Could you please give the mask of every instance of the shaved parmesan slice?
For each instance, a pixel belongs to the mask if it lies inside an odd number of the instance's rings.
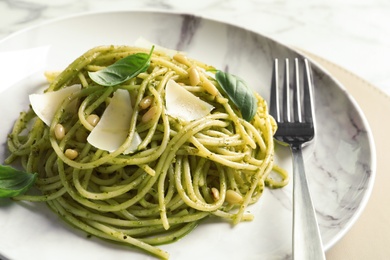
[[[153,45],[154,47],[155,45],[154,49],[155,51],[159,51],[163,52],[167,55],[171,57],[173,57],[175,54],[180,53],[182,53],[176,50],[166,48],[155,44],[149,41],[142,37],[141,37],[137,39],[134,44],[137,47],[145,48],[147,49],[151,49]]]
[[[167,114],[173,117],[179,118],[185,121],[190,121],[198,119],[203,117],[209,114],[214,107],[213,106],[197,97],[180,85],[173,80],[169,80],[166,85],[166,91],[165,95],[166,103]]]
[[[89,135],[87,141],[96,148],[110,152],[114,152],[116,150],[124,143],[127,138],[131,119],[133,111],[129,93],[127,90],[119,89],[114,93],[110,102],[99,121]],[[134,152],[142,141],[138,133],[135,133],[130,145],[123,153],[126,154]]]
[[[53,119],[58,109],[66,98],[70,96],[73,93],[81,89],[81,84],[77,84],[67,87],[63,88],[57,91],[49,92],[41,94],[33,94],[29,95],[30,105],[31,103],[32,108],[38,117],[48,126],[50,126]],[[76,111],[77,100],[73,100],[66,109],[70,112]]]

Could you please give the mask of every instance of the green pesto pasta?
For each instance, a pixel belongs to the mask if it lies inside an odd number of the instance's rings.
[[[266,102],[257,94],[258,110],[251,122],[245,121],[238,110],[221,90],[216,81],[207,71],[215,69],[202,63],[179,54],[171,57],[163,52],[154,50],[148,70],[114,87],[107,87],[96,84],[89,77],[88,72],[100,70],[127,56],[138,53],[150,53],[148,49],[126,46],[99,46],[88,51],[72,63],[58,75],[48,74],[49,86],[45,92],[56,91],[75,84],[81,84],[82,88],[66,98],[57,111],[49,127],[31,109],[21,114],[8,138],[9,156],[5,162],[9,164],[18,159],[27,172],[38,172],[38,178],[35,185],[42,195],[20,195],[14,199],[46,202],[50,208],[68,222],[91,235],[137,247],[161,258],[168,258],[169,254],[155,246],[172,242],[187,234],[198,225],[201,220],[210,217],[220,218],[236,224],[242,221],[249,221],[254,217],[246,212],[247,206],[259,200],[265,186],[276,188],[286,186],[288,179],[286,172],[273,164],[274,149],[273,136],[277,126],[268,112]],[[128,90],[133,101],[133,110],[126,140],[117,150],[110,152],[98,149],[85,140],[94,126],[89,120],[89,116],[101,117],[117,89]],[[191,121],[184,121],[169,115],[166,110],[165,87],[169,80],[174,80],[193,94],[215,107],[207,116]],[[128,154],[123,153],[137,133],[143,139],[135,152]],[[73,100],[77,100],[77,111],[71,114],[67,108]],[[200,79],[194,80],[192,74],[195,67]],[[56,128],[60,125],[64,127],[59,135]],[[269,177],[272,170],[279,178]],[[72,150],[76,156],[68,155]]]

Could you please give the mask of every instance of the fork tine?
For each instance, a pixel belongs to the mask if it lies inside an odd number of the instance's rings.
[[[272,77],[271,86],[270,105],[270,114],[274,117],[277,122],[280,122],[280,118],[279,99],[278,89],[279,83],[278,64],[278,59],[274,59],[274,63]]]
[[[312,74],[310,64],[307,59],[303,59],[303,75],[300,71],[300,59],[296,58],[294,60],[294,69],[291,81],[290,83],[290,72],[289,59],[284,59],[284,70],[282,92],[282,99],[279,98],[279,64],[278,59],[274,59],[271,87],[270,106],[270,114],[274,117],[277,122],[283,122],[287,123],[293,121],[298,123],[302,122],[313,123],[312,113],[313,115],[312,100]],[[292,100],[290,97],[290,93],[292,90]],[[302,76],[303,82],[300,81]],[[303,91],[303,99],[302,97],[302,93]],[[292,106],[289,104],[292,102]],[[282,104],[279,102],[283,101]],[[301,85],[303,83],[303,88]]]
[[[294,121],[297,122],[302,122],[301,100],[300,79],[299,61],[296,57],[294,60],[294,72],[293,91],[293,103]]]
[[[285,70],[283,88],[283,121],[286,122],[291,122],[290,107],[290,81],[289,64],[289,60],[287,59],[285,59]]]
[[[304,98],[303,100],[304,104],[305,122],[313,122],[313,118],[312,111],[313,107],[312,106],[312,87],[313,81],[311,69],[310,65],[307,59],[305,59],[304,62]]]

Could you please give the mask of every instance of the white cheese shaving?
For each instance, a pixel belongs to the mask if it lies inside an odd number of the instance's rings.
[[[208,103],[202,100],[198,97],[194,95],[183,87],[181,86],[173,80],[169,80],[166,85],[166,89],[165,94],[167,114],[173,117],[181,119],[185,121],[190,121],[198,119],[203,117],[209,114],[214,107]]]
[[[65,99],[69,97],[73,93],[81,89],[81,84],[77,84],[67,87],[66,87],[56,91],[39,94],[33,94],[29,95],[30,105],[31,103],[32,108],[38,117],[48,126],[50,126],[55,114]],[[70,112],[76,109],[77,100],[73,100],[66,109]]]
[[[113,152],[119,148],[125,141],[129,132],[129,128],[133,110],[129,93],[127,90],[118,89],[114,94],[110,102],[99,121],[89,135],[87,139],[88,142],[95,147],[109,152]],[[142,141],[138,133],[136,131],[129,147],[123,152],[126,154],[134,152]]]

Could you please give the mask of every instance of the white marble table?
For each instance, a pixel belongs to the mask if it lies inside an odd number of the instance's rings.
[[[293,1],[281,0],[200,0],[194,1],[172,0],[153,0],[137,1],[115,0],[59,0],[55,1],[43,0],[16,1],[12,0],[0,0],[0,40],[19,30],[57,18],[90,11],[129,10],[170,10],[193,14],[226,22],[241,26],[268,36],[288,45],[313,53],[342,67],[373,84],[387,94],[390,94],[390,67],[388,63],[390,59],[390,2],[383,0],[297,0]],[[342,254],[339,247],[336,251],[329,250],[327,259],[347,259],[348,254]]]

